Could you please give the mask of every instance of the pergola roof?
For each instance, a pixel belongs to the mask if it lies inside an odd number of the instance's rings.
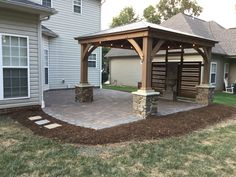
[[[117,46],[119,48],[125,48],[130,49],[131,47],[129,45],[127,46],[125,41],[121,41],[130,38],[139,38],[147,36],[159,39],[163,39],[169,41],[173,41],[178,42],[178,46],[180,42],[181,43],[195,44],[199,46],[200,47],[204,46],[211,47],[213,46],[218,42],[213,39],[207,38],[200,36],[180,31],[154,24],[142,21],[139,22],[130,24],[98,32],[82,36],[76,37],[75,39],[79,41],[81,44],[84,43],[100,43],[100,45],[105,46],[107,41],[119,41],[117,45],[121,45],[124,47],[119,47]],[[186,45],[185,48],[192,48],[192,44],[191,46]],[[115,43],[113,47],[116,47]]]

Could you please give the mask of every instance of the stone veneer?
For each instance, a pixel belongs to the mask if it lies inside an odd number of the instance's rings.
[[[75,101],[78,102],[76,101],[83,102],[92,102],[93,100],[93,86],[86,84],[88,85],[81,85],[83,84],[76,86],[75,89]]]
[[[136,92],[133,92],[133,109],[134,113],[144,118],[145,118],[151,115],[157,115],[158,111],[158,102],[159,92],[153,92],[155,91],[144,93],[140,90]]]
[[[209,105],[213,103],[214,96],[214,92],[215,88],[214,86],[204,85],[199,85],[198,87],[197,85],[197,90],[196,101],[198,104],[207,105]]]

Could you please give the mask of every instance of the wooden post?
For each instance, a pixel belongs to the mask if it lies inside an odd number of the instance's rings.
[[[141,90],[152,90],[151,85],[151,78],[152,62],[151,54],[152,52],[152,45],[153,41],[152,38],[146,37],[144,37],[143,40],[143,55],[142,72],[142,85]]]
[[[165,90],[167,90],[167,83],[168,69],[168,63],[169,53],[169,49],[168,48],[166,49],[165,62],[166,66],[165,71]]]
[[[88,84],[88,56],[84,53],[88,52],[84,49],[86,49],[86,46],[83,44],[81,44],[81,57],[80,72],[80,84]]]
[[[210,76],[210,72],[211,56],[212,49],[210,46],[209,48],[205,48],[203,49],[204,51],[205,56],[204,59],[204,64],[203,79],[202,84],[209,84],[210,82],[209,83]]]

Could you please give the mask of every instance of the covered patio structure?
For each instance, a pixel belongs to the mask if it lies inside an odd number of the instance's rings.
[[[210,67],[212,46],[213,48],[217,42],[212,39],[208,39],[203,37],[190,34],[174,30],[157,25],[145,22],[138,22],[131,24],[111,29],[88,35],[75,38],[81,46],[80,84],[76,88],[76,99],[80,102],[89,102],[93,101],[93,86],[90,85],[88,81],[88,56],[98,47],[106,47],[128,49],[132,49],[136,51],[140,58],[142,66],[142,70],[141,87],[138,91],[133,93],[133,109],[136,114],[145,117],[159,114],[157,109],[159,92],[153,91],[152,82],[152,60],[158,51],[162,50],[166,50],[166,64],[168,61],[168,51],[179,49],[181,50],[181,66],[183,63],[183,57],[184,49],[195,49],[204,59],[203,81],[197,87],[196,102],[205,105],[212,104],[214,88],[209,83]]]

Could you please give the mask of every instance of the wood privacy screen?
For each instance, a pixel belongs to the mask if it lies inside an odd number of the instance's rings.
[[[196,86],[200,84],[201,78],[201,62],[185,62],[181,65],[180,63],[178,66],[178,91],[177,95],[183,97],[195,98],[197,93]]]
[[[200,84],[201,78],[201,62],[183,62],[181,65],[181,62],[178,62],[178,67],[177,92],[177,96],[183,97],[194,98],[196,97],[196,86]],[[152,65],[152,88],[156,91],[160,92],[162,94],[166,89],[167,68],[167,66],[166,62],[153,62]]]
[[[166,86],[167,70],[167,66],[166,62],[153,62],[152,65],[152,88],[156,91],[160,92],[161,94],[166,90]]]

